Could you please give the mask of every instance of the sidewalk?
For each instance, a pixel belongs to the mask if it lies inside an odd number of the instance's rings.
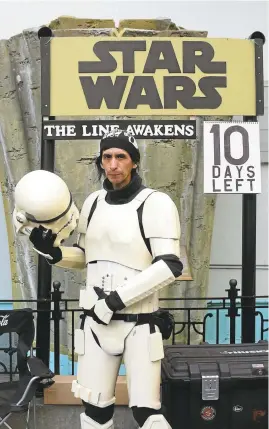
[[[42,401],[38,399],[37,408],[37,429],[81,429],[80,424],[80,419],[79,415],[84,411],[83,407],[66,405],[43,405]],[[116,406],[114,418],[114,429],[137,429],[138,427],[132,416],[131,410],[125,406]],[[14,429],[25,429],[26,427],[24,415],[14,415],[6,422]],[[29,429],[33,429],[33,414],[31,409],[30,425]]]

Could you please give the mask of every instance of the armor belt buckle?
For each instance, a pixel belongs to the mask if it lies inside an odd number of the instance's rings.
[[[138,315],[136,314],[126,314],[126,316],[125,321],[128,322],[137,322],[138,320]]]

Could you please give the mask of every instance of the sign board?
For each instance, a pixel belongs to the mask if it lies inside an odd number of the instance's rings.
[[[257,48],[253,40],[167,37],[148,37],[144,38],[122,37],[55,37],[41,39],[42,91],[42,116],[124,116],[128,115],[143,116],[162,115],[160,116],[237,115],[253,116],[257,114],[256,99],[258,73],[256,71]],[[263,109],[261,100],[258,108]],[[262,48],[259,54],[262,59]]]
[[[196,120],[142,120],[138,121],[120,120],[99,120],[95,121],[91,120],[84,121],[80,120],[74,121],[54,121],[43,121],[43,139],[64,140],[84,139],[89,140],[99,139],[105,134],[117,129],[123,129],[138,139],[154,139],[158,140],[171,139],[196,139]]]
[[[204,122],[203,132],[204,144],[204,193],[223,193],[254,194],[261,193],[261,175],[260,152],[260,145],[259,126],[258,122],[210,122]]]

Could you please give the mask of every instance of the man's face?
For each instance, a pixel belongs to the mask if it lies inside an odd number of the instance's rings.
[[[124,187],[130,182],[132,169],[136,167],[137,165],[133,163],[129,153],[124,150],[117,148],[109,148],[111,149],[104,150],[102,154],[102,166],[108,179],[112,184],[114,189],[119,189]]]

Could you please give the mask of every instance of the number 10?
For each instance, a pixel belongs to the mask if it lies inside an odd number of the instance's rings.
[[[226,129],[224,133],[224,155],[227,162],[233,165],[241,165],[245,163],[249,158],[249,135],[246,129],[239,125],[233,125]],[[243,153],[241,158],[237,159],[233,158],[231,152],[231,142],[230,138],[233,132],[238,132],[242,135]],[[220,124],[214,124],[210,131],[214,136],[213,140],[214,148],[214,165],[221,165],[220,150]]]

